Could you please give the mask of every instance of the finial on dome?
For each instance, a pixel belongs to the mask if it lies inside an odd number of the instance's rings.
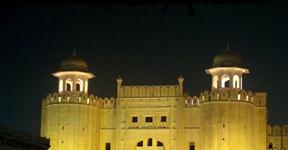
[[[225,49],[222,53],[217,55],[213,58],[213,62],[212,66],[215,67],[237,67],[241,66],[241,57],[237,54],[231,51],[230,48],[229,44],[227,41]]]
[[[72,56],[77,56],[76,49],[75,47],[73,50]]]
[[[225,51],[227,51],[225,52],[230,51],[230,47],[229,42],[226,42],[226,43]]]
[[[77,49],[73,49],[73,51],[72,55],[68,58],[62,61],[62,63],[61,63],[59,71],[76,71],[85,72],[89,72],[88,70],[88,66],[85,60],[84,60],[80,57],[77,55],[76,50]]]

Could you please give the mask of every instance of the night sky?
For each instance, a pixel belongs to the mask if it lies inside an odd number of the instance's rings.
[[[287,68],[288,62],[288,4],[283,1],[274,1],[262,4],[218,5],[200,3],[193,6],[195,14],[191,15],[189,8],[182,5],[169,7],[166,12],[162,12],[163,5],[147,6],[114,6],[113,9],[103,6],[75,5],[34,5],[18,6],[7,8],[1,7],[0,14],[0,65],[1,69],[0,76],[0,125],[40,135],[40,124],[41,102],[44,97],[51,92],[57,91],[57,79],[50,75],[59,68],[61,61],[70,56],[75,48],[79,55],[87,61],[90,71],[97,76],[90,81],[89,92],[100,97],[116,97],[116,84],[115,80],[120,74],[126,84],[136,85],[159,84],[177,84],[177,78],[180,74],[185,78],[184,85],[186,93],[198,96],[201,91],[210,89],[210,76],[203,71],[211,66],[213,57],[224,50],[226,41],[230,43],[230,49],[242,56],[243,66],[249,68],[251,73],[245,76],[243,86],[247,90],[268,92],[269,123],[274,124],[288,124],[288,100],[287,96],[288,72]]]

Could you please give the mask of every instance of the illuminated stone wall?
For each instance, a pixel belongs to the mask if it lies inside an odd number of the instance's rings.
[[[119,139],[116,145],[118,150],[138,150],[153,149],[157,150],[166,149],[164,150],[180,149],[181,145],[176,143],[179,143],[182,136],[183,132],[180,128],[181,126],[183,130],[183,128],[181,123],[182,109],[179,108],[183,106],[179,104],[183,102],[181,87],[177,85],[168,85],[164,86],[119,86],[118,95],[118,104],[116,109],[118,113],[117,122],[117,128]],[[149,138],[153,142],[149,146]],[[132,119],[137,117],[137,121]],[[147,118],[151,118],[151,121],[147,120]]]
[[[259,150],[266,149],[266,144],[265,139],[266,135],[265,131],[266,121],[266,116],[258,112],[256,103],[260,100],[261,101],[267,101],[258,98],[260,97],[250,92],[242,91],[230,89],[222,89],[222,90],[207,92],[202,93],[200,97],[200,144],[201,150]],[[256,134],[256,130],[263,129],[264,126],[263,135],[262,137],[260,133]],[[264,108],[263,112],[266,112],[266,108]],[[264,124],[260,123],[264,122]]]
[[[181,143],[183,146],[183,150],[189,150],[190,145],[194,145],[196,150],[199,149],[200,149],[200,135],[199,137],[200,131],[200,114],[199,101],[198,97],[191,97],[189,96],[185,98],[183,110],[183,114],[184,121],[183,119],[184,128],[183,132],[184,132],[183,138]]]
[[[253,103],[255,106],[255,116],[254,120],[255,136],[255,148],[256,150],[260,150],[267,149],[267,130],[266,132],[267,124],[267,111],[266,100],[267,94],[262,92],[263,93],[257,92],[259,93],[253,93],[255,94],[253,97]]]
[[[41,135],[45,137],[50,138],[51,146],[50,150],[268,150],[288,150],[288,125],[282,126],[267,126],[267,116],[266,93],[255,93],[243,90],[243,75],[248,74],[250,69],[241,67],[241,57],[230,51],[228,45],[224,52],[214,57],[212,67],[205,70],[207,74],[211,75],[211,90],[202,92],[199,96],[189,96],[183,94],[183,86],[184,78],[180,76],[178,79],[178,84],[172,85],[122,85],[123,80],[120,77],[116,80],[117,84],[117,98],[98,98],[88,94],[88,80],[94,77],[94,74],[88,71],[88,64],[74,53],[70,58],[66,59],[62,62],[59,70],[52,74],[58,78],[58,93],[49,94],[42,102],[41,131]]]
[[[267,128],[268,138],[267,136],[268,144],[268,149],[269,147],[272,148],[274,150],[287,150],[288,148],[288,125],[284,125],[282,126],[276,125],[272,126],[268,125]]]
[[[112,150],[145,150],[149,149],[158,150],[188,150],[193,147],[197,150],[263,150],[268,149],[269,143],[273,143],[273,147],[277,148],[282,147],[287,148],[288,142],[288,128],[285,126],[273,129],[268,128],[266,134],[267,122],[266,93],[253,93],[249,91],[239,90],[215,90],[202,92],[199,97],[183,96],[183,89],[180,85],[146,86],[130,86],[122,85],[118,86],[117,94],[117,98],[99,98],[83,93],[71,92],[50,94],[43,101],[42,107],[41,130],[41,135],[51,139],[51,150],[106,150],[107,146]],[[146,120],[146,117],[152,117],[152,122]],[[150,147],[149,138],[152,142]]]
[[[42,111],[41,136],[50,138],[51,146],[50,150],[94,150],[98,148],[99,134],[99,130],[98,125],[100,120],[99,109],[100,103],[98,99],[92,96],[88,97],[86,93],[81,95],[73,93],[69,94],[61,94],[55,93],[51,95],[48,95],[46,99],[43,100]]]

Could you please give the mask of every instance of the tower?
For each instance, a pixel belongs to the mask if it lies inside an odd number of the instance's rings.
[[[51,75],[58,77],[58,91],[54,93],[50,94],[43,100],[42,105],[41,135],[50,139],[51,150],[93,150],[98,149],[97,144],[99,133],[99,129],[97,128],[99,123],[99,104],[96,98],[92,95],[88,96],[88,80],[94,77],[94,75],[88,71],[87,63],[82,59],[74,53],[72,56],[62,62],[59,70]]]
[[[61,63],[61,65],[60,69],[56,72],[51,74],[59,79],[58,90],[59,93],[64,94],[70,93],[87,94],[88,92],[88,81],[89,79],[94,77],[94,75],[88,71],[87,64],[84,60],[77,56],[75,52],[74,52],[72,56]]]
[[[240,67],[241,65],[241,60],[240,56],[230,51],[229,47],[227,46],[223,53],[218,55],[214,57],[213,62],[212,68],[206,69],[206,73],[211,75],[212,77],[212,90],[223,89],[243,90],[242,89],[242,75],[244,74],[248,74],[249,70],[245,68]]]
[[[209,73],[212,77],[211,91],[202,92],[200,98],[200,140],[201,150],[259,150],[265,148],[265,136],[256,133],[257,127],[263,129],[265,133],[266,119],[266,109],[258,109],[259,105],[258,101],[261,94],[243,90],[242,81],[242,75],[250,73],[248,69],[241,67],[241,60],[240,56],[234,53],[227,47],[222,54],[216,55],[213,60],[213,64],[211,68],[205,70],[208,75]]]

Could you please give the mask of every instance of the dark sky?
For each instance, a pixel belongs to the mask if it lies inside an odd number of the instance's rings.
[[[89,92],[98,96],[116,97],[116,85],[115,80],[120,74],[124,80],[124,84],[177,84],[177,76],[182,74],[185,79],[185,91],[193,95],[198,95],[201,91],[210,89],[210,76],[206,75],[204,69],[211,67],[213,57],[224,50],[226,41],[230,43],[231,50],[241,54],[243,61],[243,65],[250,69],[250,74],[244,77],[244,89],[268,92],[269,122],[273,124],[288,124],[288,102],[287,96],[288,73],[287,68],[288,62],[288,4],[283,1],[275,1],[262,4],[222,5],[202,4],[194,4],[195,16],[190,16],[188,7],[180,5],[170,7],[166,12],[162,12],[163,5],[147,6],[114,6],[113,10],[100,6],[95,7],[84,5],[30,5],[6,8],[2,6],[0,17],[0,81],[1,85],[0,92],[0,125],[21,130],[35,134],[39,134],[40,128],[40,122],[41,100],[49,93],[57,90],[57,80],[50,75],[57,70],[62,60],[70,56],[75,48],[81,57],[88,62],[90,71],[97,76],[90,81]]]

